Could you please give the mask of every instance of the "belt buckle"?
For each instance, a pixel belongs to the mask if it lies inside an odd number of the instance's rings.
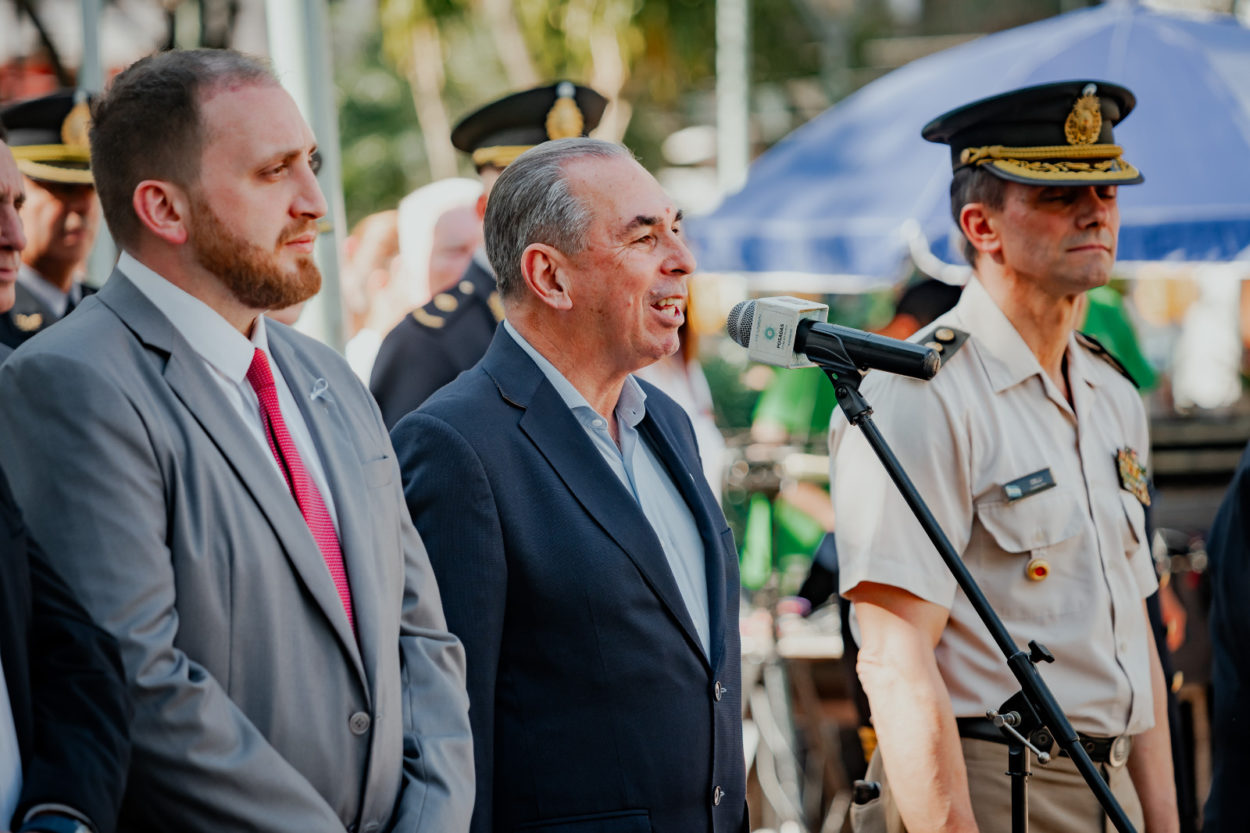
[[[1113,767],[1119,767],[1124,765],[1130,756],[1132,744],[1132,738],[1128,735],[1120,735],[1113,740],[1110,746],[1108,758],[1108,764]]]

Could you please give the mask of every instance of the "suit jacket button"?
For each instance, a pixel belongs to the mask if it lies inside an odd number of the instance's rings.
[[[726,690],[719,681],[716,681],[714,685],[713,693],[715,701],[717,702],[721,701],[723,695]]]
[[[356,735],[363,735],[368,732],[371,724],[371,720],[368,714],[364,712],[355,712],[349,719],[349,728],[352,733]]]
[[[712,801],[714,806],[719,806],[724,795],[724,790],[718,785],[714,787]]]

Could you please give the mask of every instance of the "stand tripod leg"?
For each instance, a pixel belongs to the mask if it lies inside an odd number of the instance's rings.
[[[1011,778],[1012,833],[1027,833],[1028,825],[1028,779],[1031,774],[1029,769],[1028,750],[1020,744],[1012,743],[1008,745],[1008,769],[1006,774]]]

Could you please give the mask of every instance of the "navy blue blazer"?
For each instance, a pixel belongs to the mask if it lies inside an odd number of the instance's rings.
[[[449,627],[465,645],[478,781],[473,832],[525,830],[529,833],[736,833],[747,828],[742,737],[737,558],[731,532],[704,479],[689,419],[673,401],[646,382],[646,415],[638,430],[665,465],[698,523],[706,552],[712,656],[705,656],[658,539],[640,508],[595,448],[559,394],[511,336],[500,327],[484,359],[400,422],[392,432],[410,511],[431,556]]]
[[[114,831],[129,765],[131,705],[115,640],[92,622],[58,574],[50,566],[26,529],[4,473],[0,470],[0,655],[23,768],[23,788],[13,820],[0,817],[0,830],[16,830],[29,809],[41,804],[68,805],[91,819],[100,833]]]
[[[1245,603],[1250,590],[1250,448],[1248,444],[1207,536],[1208,576],[1212,599],[1209,617],[1212,652],[1213,715],[1212,719],[1213,765],[1211,788],[1205,807],[1204,832],[1224,833],[1246,829],[1246,784],[1250,774],[1250,612]]]

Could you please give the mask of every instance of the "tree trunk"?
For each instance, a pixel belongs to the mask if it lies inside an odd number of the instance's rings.
[[[620,96],[628,79],[629,71],[622,54],[622,48],[616,30],[606,21],[601,19],[592,24],[589,41],[592,68],[589,83],[591,87],[609,99],[609,104],[595,132],[597,137],[616,142],[622,141],[632,115],[632,106]]]
[[[458,172],[455,150],[450,141],[451,124],[442,96],[444,81],[441,41],[436,23],[427,19],[416,25],[413,30],[408,75],[417,116],[422,133],[432,180],[456,176]]]
[[[481,7],[494,41],[498,55],[512,87],[519,90],[536,86],[541,80],[519,26],[511,0],[481,0]]]

